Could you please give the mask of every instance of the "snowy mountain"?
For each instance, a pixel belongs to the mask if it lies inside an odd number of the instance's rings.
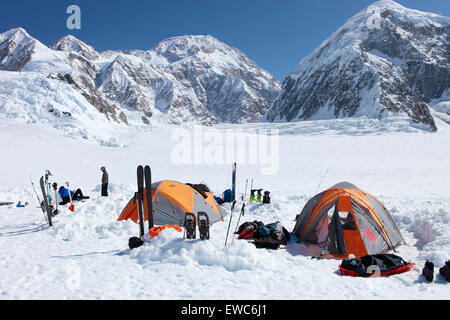
[[[75,37],[71,35],[69,35],[62,38],[53,45],[51,47],[52,50],[63,51],[70,53],[76,53],[89,60],[96,60],[100,58],[100,56],[94,48],[86,44]]]
[[[29,35],[23,28],[16,28],[0,34],[0,70],[11,71],[30,71],[46,73],[51,71],[62,72],[70,71],[70,67],[65,61],[65,56],[57,51],[53,51],[43,44]]]
[[[261,69],[240,51],[230,47],[210,36],[182,36],[164,40],[148,51],[130,50],[121,52],[111,51],[101,54],[106,58],[115,58],[98,80],[99,88],[109,99],[144,112],[147,116],[156,111],[168,115],[174,123],[199,120],[202,124],[213,124],[219,122],[251,122],[260,118],[266,111],[279,92],[280,83],[267,72]]]
[[[329,119],[346,117],[365,116],[372,118],[382,118],[392,115],[401,115],[409,117],[412,122],[423,126],[429,130],[436,131],[436,125],[429,108],[431,101],[442,97],[446,89],[450,88],[450,18],[409,9],[389,0],[377,1],[350,19],[324,42],[310,55],[301,61],[295,70],[284,80],[281,93],[265,116],[267,121],[292,121],[312,119]],[[440,114],[433,111],[436,117]]]
[[[277,95],[281,87],[280,83],[267,72],[260,68],[240,51],[229,46],[210,36],[182,36],[164,40],[148,51],[135,50],[98,52],[92,47],[70,35],[61,39],[49,48],[32,37],[23,28],[16,28],[0,34],[0,70],[6,71],[0,73],[0,79],[5,89],[0,90],[0,114],[13,119],[18,113],[21,118],[32,118],[36,121],[41,118],[35,111],[40,108],[34,105],[30,105],[27,91],[40,91],[39,102],[35,96],[33,104],[46,103],[45,109],[54,110],[57,105],[71,104],[71,96],[62,97],[73,89],[82,96],[76,104],[82,106],[82,110],[95,109],[113,122],[135,125],[146,125],[152,123],[164,123],[181,124],[187,122],[208,125],[224,122],[234,123],[255,121],[261,118]],[[30,88],[24,84],[24,92],[17,92],[16,85],[8,84],[9,80],[14,79],[15,83],[32,79],[36,86],[41,86],[44,81],[50,90],[46,93],[39,88]],[[57,87],[60,101],[51,100]],[[10,96],[22,96],[21,101],[11,101]],[[73,109],[70,113],[74,119],[79,111]],[[20,76],[4,73],[7,72],[20,72]],[[16,111],[7,113],[4,111],[12,109]]]

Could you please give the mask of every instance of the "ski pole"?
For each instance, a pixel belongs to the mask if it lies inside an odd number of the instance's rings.
[[[232,217],[234,208],[236,201],[233,201],[231,208],[230,215],[229,223],[226,236],[225,245],[226,247],[229,232],[231,224]]]
[[[243,203],[245,204],[246,199],[245,201],[247,194],[247,184],[248,178],[246,181],[246,185],[244,193],[244,199]]]
[[[233,243],[234,238],[238,228],[241,216],[245,215],[244,214],[245,208],[245,201],[242,205],[241,210],[236,226],[235,231],[234,231],[231,243]]]
[[[243,200],[245,203],[246,199],[247,189],[248,183],[248,179],[246,179],[246,183],[244,192],[244,196]]]
[[[329,168],[327,168],[323,176],[322,177],[321,181],[320,181],[319,185],[318,185],[315,193],[317,194],[318,191],[321,184],[322,184],[323,180],[328,172]]]

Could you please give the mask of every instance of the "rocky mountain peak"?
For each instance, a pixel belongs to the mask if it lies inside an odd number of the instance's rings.
[[[21,28],[15,28],[0,34],[0,70],[17,71],[21,69],[24,65],[30,61],[32,56],[36,40],[29,35],[25,29]]]
[[[72,35],[67,35],[59,40],[51,46],[51,49],[71,53],[75,52],[75,53],[79,54],[89,60],[95,60],[101,57],[100,56],[99,53],[92,47],[86,44],[82,41]]]
[[[423,125],[435,132],[436,127],[427,104],[433,99],[440,98],[445,90],[450,87],[450,53],[449,49],[450,25],[450,18],[406,8],[392,1],[377,1],[352,17],[325,41],[311,54],[300,62],[294,71],[284,80],[282,91],[264,118],[270,121],[293,121],[313,119],[328,119],[344,117],[365,116],[380,118],[396,114],[406,115],[415,123]]]
[[[196,35],[187,35],[183,36],[172,37],[160,42],[150,50],[155,52],[158,55],[165,57],[169,63],[172,63],[180,60],[184,58],[196,56],[200,53],[206,54],[210,54],[219,49],[223,49],[225,45],[214,37],[207,35],[208,36]]]

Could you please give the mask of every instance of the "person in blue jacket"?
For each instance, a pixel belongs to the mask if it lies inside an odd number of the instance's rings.
[[[28,206],[28,202],[25,202],[25,204],[22,204],[20,200],[16,206],[16,207],[20,208],[18,207],[23,207]]]
[[[61,186],[58,192],[62,200],[59,204],[62,205],[64,205],[70,202],[69,189],[65,188],[66,187]],[[82,189],[78,189],[75,191],[70,190],[70,194],[72,198],[72,200],[76,200],[89,199],[89,197],[88,196],[84,196],[81,190]]]

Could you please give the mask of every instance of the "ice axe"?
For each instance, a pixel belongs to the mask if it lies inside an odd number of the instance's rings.
[[[68,190],[70,202],[71,203],[69,207],[69,210],[73,212],[75,211],[75,207],[73,203],[72,202],[71,192],[69,186],[69,182],[66,182],[66,185]]]

